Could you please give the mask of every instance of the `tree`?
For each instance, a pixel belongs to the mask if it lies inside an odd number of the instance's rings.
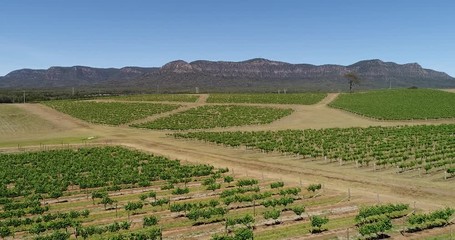
[[[323,231],[325,229],[322,229],[322,225],[328,223],[329,221],[330,220],[326,217],[315,216],[311,217],[311,227],[312,225],[311,233],[318,233]]]
[[[233,182],[234,180],[234,178],[233,177],[228,175],[229,176],[225,176],[224,178],[224,182],[229,183]]]
[[[307,189],[308,191],[315,192],[317,190],[321,189],[322,187],[322,185],[320,184],[310,184]]]
[[[29,230],[29,233],[33,234],[37,234],[38,235],[43,232],[46,231],[46,227],[41,223],[36,223],[38,224],[34,224]]]
[[[158,219],[156,216],[151,216],[149,217],[144,217],[143,220],[143,227],[152,226],[157,224],[159,220]]]
[[[100,202],[100,203],[104,205],[104,209],[106,210],[107,209],[107,205],[112,205],[114,202],[115,201],[107,196],[104,196]]]
[[[269,211],[265,211],[263,214],[265,219],[273,219],[275,222],[275,224],[279,223],[278,217],[279,218],[281,214],[281,210],[277,209],[273,209]]]
[[[99,191],[95,191],[93,193],[92,191],[91,197],[94,205],[95,203],[95,199],[98,198],[102,199],[103,198],[108,196],[107,192]]]
[[[128,218],[129,220],[130,212],[140,209],[142,209],[143,205],[143,203],[139,202],[128,202],[126,206],[125,205],[125,209],[128,213]]]
[[[381,217],[383,218],[378,218],[378,220],[370,223],[365,224],[361,224],[359,227],[359,232],[362,236],[375,235],[375,236],[379,235],[379,234],[391,229],[393,227],[392,224],[391,219],[387,217]],[[377,215],[380,216],[382,215]]]
[[[254,237],[253,230],[249,228],[240,228],[234,231],[235,234],[234,239],[237,240],[245,240],[254,239]]]
[[[353,72],[350,72],[344,75],[344,77],[348,80],[349,86],[349,91],[351,94],[353,86],[354,85],[358,84],[360,83],[360,79],[357,75],[357,74]]]
[[[297,219],[302,219],[302,216],[301,216],[305,211],[305,207],[303,206],[296,206],[292,208],[292,210],[299,218]]]

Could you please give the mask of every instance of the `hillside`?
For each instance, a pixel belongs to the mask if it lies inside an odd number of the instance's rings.
[[[149,89],[153,91],[194,91],[196,86],[202,91],[274,91],[278,89],[288,89],[288,91],[301,91],[305,90],[318,91],[345,91],[347,87],[346,80],[342,77],[345,73],[353,71],[358,73],[362,80],[361,85],[356,89],[365,89],[388,88],[390,83],[395,87],[451,88],[455,87],[455,79],[445,73],[423,68],[418,63],[400,64],[378,60],[364,60],[348,66],[336,65],[326,65],[294,64],[258,58],[240,62],[216,61],[218,62],[200,60],[189,63],[181,60],[170,62],[159,68],[150,68],[128,67],[118,69],[112,68],[104,69],[79,66],[69,67],[52,67],[46,70],[37,70],[25,69],[13,71],[0,79],[0,88],[43,88],[92,86],[111,88],[134,88]]]
[[[71,67],[51,67],[46,70],[22,69],[13,71],[3,77],[0,77],[0,88],[53,88],[66,87],[89,86],[103,86],[107,87],[111,85],[116,81],[130,81],[143,75],[157,70],[158,68],[125,67],[120,69],[112,68],[95,68],[83,66],[75,66]]]

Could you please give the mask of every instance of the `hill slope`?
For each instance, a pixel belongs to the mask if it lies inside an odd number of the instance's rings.
[[[328,91],[347,90],[347,85],[343,75],[348,72],[355,71],[363,79],[359,89],[387,88],[391,82],[393,87],[408,87],[451,88],[455,87],[455,79],[445,73],[423,68],[416,63],[406,64],[399,64],[377,60],[364,60],[348,66],[336,65],[329,65],[293,64],[258,58],[240,62],[214,61],[199,60],[190,63],[180,60],[170,62],[159,68],[149,68],[127,67],[119,69],[112,68],[106,69],[77,66],[73,67],[52,67],[46,70],[35,70],[25,69],[14,71],[0,78],[0,88],[41,88],[86,86],[134,88],[145,88],[163,91],[194,91],[196,86],[202,91],[255,91],[283,89],[294,90],[319,90]]]

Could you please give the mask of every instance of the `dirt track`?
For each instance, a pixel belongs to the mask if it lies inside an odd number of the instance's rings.
[[[287,182],[299,183],[301,178],[304,184],[311,182],[321,182],[328,188],[346,192],[350,189],[352,195],[362,196],[366,198],[382,201],[403,202],[412,204],[416,203],[419,208],[432,209],[447,205],[454,207],[455,191],[453,180],[443,181],[433,181],[410,174],[398,175],[392,172],[380,172],[372,173],[371,169],[356,169],[352,166],[340,167],[336,164],[324,164],[319,161],[299,160],[278,154],[263,154],[257,151],[250,150],[229,148],[200,142],[179,140],[166,135],[169,131],[155,131],[131,128],[124,126],[114,127],[90,124],[61,113],[39,104],[20,104],[15,106],[39,116],[46,121],[54,126],[57,131],[38,135],[32,131],[28,134],[28,140],[35,138],[53,138],[72,135],[97,136],[96,142],[122,145],[190,162],[201,163],[207,163],[220,167],[228,167],[237,173],[260,178],[264,175],[270,178],[281,179]],[[228,131],[241,130],[261,130],[292,129],[359,126],[364,127],[374,125],[387,125],[453,123],[455,120],[402,122],[398,121],[377,121],[327,107],[326,104],[336,98],[337,94],[329,94],[327,98],[314,106],[288,105],[272,105],[276,107],[294,108],[295,112],[291,115],[268,125],[263,125],[213,129],[213,131],[220,130]],[[206,95],[203,99],[195,103],[183,104],[185,109],[205,104]],[[0,141],[5,141],[5,137],[0,137]]]

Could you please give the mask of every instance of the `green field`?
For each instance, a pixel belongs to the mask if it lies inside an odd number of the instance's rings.
[[[149,186],[152,181],[183,178],[188,177],[208,175],[212,172],[213,167],[202,165],[180,165],[180,161],[173,161],[162,157],[158,157],[118,147],[107,147],[103,148],[82,148],[78,150],[58,150],[17,154],[0,154],[0,190],[0,196],[27,196],[33,192],[43,194],[62,193],[67,190],[70,185],[77,185],[82,189],[112,186],[141,185]],[[7,184],[14,184],[14,188],[8,188]],[[139,167],[143,171],[138,171]]]
[[[178,108],[178,105],[157,104],[147,103],[132,103],[110,102],[94,102],[72,101],[51,101],[42,103],[57,110],[77,118],[93,123],[115,125],[125,124],[135,120],[142,119],[152,115],[170,111]]]
[[[238,178],[230,174],[228,169],[216,169],[208,165],[183,165],[178,161],[117,147],[98,147],[9,154],[0,154],[0,233],[1,238],[13,235],[18,238],[37,239],[67,239],[77,235],[85,239],[158,239],[162,231],[180,232],[184,236],[190,236],[196,231],[209,236],[214,233],[224,234],[218,230],[222,225],[234,231],[263,222],[267,211],[279,208],[279,213],[291,217],[290,224],[302,224],[293,220],[296,216],[292,209],[299,207],[302,214],[305,210],[302,206],[307,205],[310,212],[311,208],[327,207],[340,201],[343,196],[318,194],[318,199],[311,199],[315,192],[251,178]],[[134,194],[133,189],[139,190]]]
[[[0,154],[0,238],[14,236],[21,239],[66,239],[78,237],[85,239],[161,239],[163,232],[168,236],[175,239],[197,238],[226,239],[251,239],[252,234],[258,239],[279,239],[285,237],[309,237],[322,231],[352,229],[351,236],[358,236],[360,231],[366,236],[380,232],[389,233],[392,227],[391,218],[397,219],[409,214],[409,204],[392,204],[372,205],[354,197],[348,202],[344,193],[321,190],[321,184],[290,186],[281,181],[240,177],[234,175],[227,169],[216,169],[212,166],[183,164],[179,161],[119,147],[101,147]],[[400,220],[393,223],[396,228],[418,231],[429,228],[445,226],[455,211],[447,208],[437,211],[408,217],[407,222]],[[346,208],[345,212],[332,213],[329,209]],[[259,227],[259,231],[252,226]]]
[[[448,118],[455,118],[455,94],[442,91],[426,89],[401,89],[399,90],[389,90],[373,91],[349,94],[341,94],[336,100],[329,104],[332,107],[341,109],[361,115],[378,119],[389,120],[431,119]]]
[[[284,109],[264,107],[234,106],[204,106],[195,108],[163,118],[158,119],[154,121],[141,124],[131,125],[135,127],[154,129],[187,130],[188,129],[203,129],[219,127],[224,127],[271,123],[276,120],[293,113],[293,109]]]
[[[126,101],[155,101],[159,102],[160,101],[181,102],[195,102],[197,101],[199,97],[198,95],[180,94],[144,94],[140,95],[131,95],[112,97],[107,98],[110,99]]]
[[[289,93],[285,94],[269,93],[265,93],[261,94],[211,94],[207,100],[207,102],[212,103],[249,103],[272,104],[294,104],[309,105],[314,104],[320,101],[328,95],[325,93]]]
[[[398,168],[402,171],[424,169],[427,173],[447,171],[448,174],[455,175],[455,143],[453,136],[455,125],[444,125],[432,126],[424,125],[421,126],[379,127],[357,128],[339,128],[315,130],[310,129],[306,130],[261,131],[255,132],[205,132],[179,133],[173,135],[182,138],[191,138],[233,146],[245,146],[260,149],[267,152],[275,151],[296,154],[305,158],[327,159],[329,161],[336,161],[355,162],[363,166],[370,166],[374,164],[382,168]]]

